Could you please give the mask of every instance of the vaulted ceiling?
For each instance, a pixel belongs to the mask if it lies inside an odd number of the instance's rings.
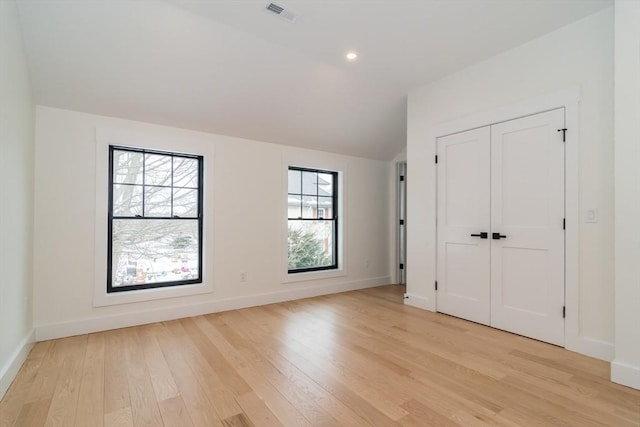
[[[607,0],[273,0],[297,15],[294,23],[267,11],[268,0],[18,0],[32,84],[38,104],[296,146],[384,160],[392,159],[406,144],[406,96],[409,90],[526,42],[613,4]],[[356,62],[345,61],[345,54],[352,49],[359,54]]]

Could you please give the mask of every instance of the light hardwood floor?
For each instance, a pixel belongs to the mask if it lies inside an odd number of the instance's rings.
[[[609,382],[609,364],[553,346],[441,314],[427,312],[402,305],[403,287],[387,286],[370,289],[37,343],[0,406],[0,426],[181,426],[389,426],[394,425],[417,426],[640,426],[640,392]]]

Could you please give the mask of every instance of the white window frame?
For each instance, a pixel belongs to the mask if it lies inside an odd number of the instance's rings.
[[[204,137],[177,135],[169,133],[141,132],[136,130],[107,128],[98,127],[96,131],[96,185],[95,190],[96,198],[94,251],[94,307],[114,305],[209,293],[214,292],[213,255],[214,251],[213,220],[212,216],[213,210],[214,143]],[[150,149],[171,152],[180,152],[203,156],[204,160],[203,181],[203,248],[202,283],[146,289],[134,290],[123,292],[107,293],[108,209],[109,145],[114,145],[144,149]]]

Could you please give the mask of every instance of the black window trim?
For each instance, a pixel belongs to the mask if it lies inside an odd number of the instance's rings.
[[[332,265],[328,266],[311,267],[295,269],[288,269],[288,274],[292,274],[314,272],[332,270],[337,270],[339,267],[339,255],[338,250],[339,230],[338,223],[339,219],[338,214],[338,172],[334,171],[293,166],[289,166],[288,171],[295,170],[293,171],[310,172],[320,174],[329,174],[333,176],[332,210],[333,214],[331,218],[308,218],[298,217],[294,218],[288,217],[288,220],[305,221],[334,221],[333,251],[334,255]],[[302,196],[311,196],[320,197],[317,189],[318,185],[316,183],[316,194],[307,194],[303,192],[302,174],[301,172],[300,193],[289,193],[288,188],[288,178],[287,181],[287,194],[301,197],[302,204]]]
[[[109,152],[108,205],[108,220],[107,271],[107,294],[113,293],[148,289],[163,288],[203,283],[203,214],[204,156],[176,152],[115,145],[109,144]],[[112,284],[112,253],[113,219],[156,220],[198,220],[198,243],[199,247],[198,262],[198,278],[177,281],[163,282],[156,282],[137,285],[119,286],[115,288]],[[152,217],[144,215],[144,195],[142,201],[142,215],[126,216],[113,216],[113,188],[114,184],[113,177],[113,151],[124,151],[171,156],[173,161],[174,157],[186,158],[198,160],[198,211],[196,217],[184,217],[174,216],[162,217],[156,216]],[[144,165],[143,168],[143,183],[134,185],[142,185],[144,194],[145,182]],[[171,187],[152,185],[156,187],[173,188],[173,170]],[[171,200],[173,205],[173,190]],[[193,189],[193,187],[183,187]]]

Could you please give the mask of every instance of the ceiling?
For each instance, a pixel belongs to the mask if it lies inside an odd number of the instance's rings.
[[[274,0],[298,15],[293,23],[266,11],[267,0],[18,0],[22,27],[36,103],[49,106],[295,146],[390,161],[406,144],[406,96],[409,90],[521,44],[613,4],[608,0]],[[358,51],[359,59],[351,64],[344,59],[348,50]]]

